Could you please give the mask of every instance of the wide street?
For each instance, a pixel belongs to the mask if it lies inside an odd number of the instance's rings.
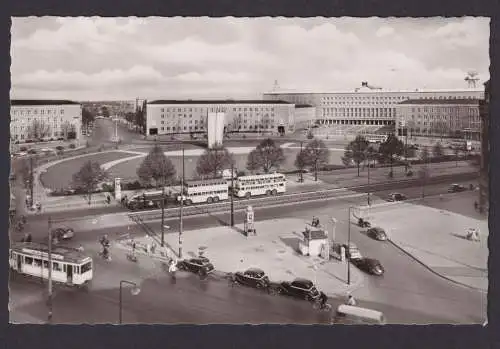
[[[225,280],[202,280],[190,275],[179,277],[175,285],[159,270],[155,276],[145,275],[140,294],[134,297],[128,293],[124,297],[124,321],[150,323],[156,322],[177,323],[181,322],[202,323],[263,323],[323,323],[328,321],[327,314],[313,310],[308,303],[281,297],[274,297],[241,287],[230,288]],[[380,259],[387,272],[382,278],[367,276],[363,286],[353,292],[360,305],[384,311],[390,323],[483,323],[486,304],[486,294],[451,283],[437,276],[390,244],[375,241],[360,233],[357,227],[351,225],[351,238],[358,246],[364,255]],[[54,306],[54,322],[116,322],[118,314],[118,292],[116,287],[85,292],[71,290],[57,291]],[[339,240],[347,240],[347,206],[362,203],[363,198],[313,202],[296,205],[256,209],[256,220],[286,217],[301,218],[308,222],[315,214],[324,222],[332,215],[338,219],[336,235]],[[47,311],[42,298],[43,290],[39,282],[19,278],[11,283],[12,293],[38,292],[41,298],[20,307],[15,310],[43,319]],[[120,228],[79,232],[72,243],[85,245],[88,252],[97,249],[97,239],[106,232],[113,239],[123,232],[143,234],[136,225]],[[131,278],[138,277],[137,265],[116,260],[106,263],[95,257],[96,273],[109,271],[115,277]],[[228,222],[228,214],[209,216],[185,217],[184,230],[189,231]],[[452,201],[454,196],[470,196],[474,193],[446,194],[447,184],[426,187],[427,195],[443,194],[445,200]],[[416,187],[399,190],[410,198],[420,196],[421,188]],[[166,233],[176,233],[178,220],[172,219],[166,222],[170,227]],[[43,239],[45,226],[40,226],[41,230],[34,232],[35,239]],[[329,301],[335,306],[343,299],[333,299]],[[158,232],[160,223],[149,223]],[[389,191],[376,194],[385,198]],[[238,212],[236,220],[241,221],[242,215]]]

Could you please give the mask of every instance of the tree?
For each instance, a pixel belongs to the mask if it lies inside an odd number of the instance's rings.
[[[143,161],[137,170],[137,174],[139,178],[143,183],[148,184],[153,180],[156,187],[164,186],[172,180],[176,173],[175,168],[170,159],[166,157],[163,151],[159,145],[155,144]]]
[[[318,139],[314,139],[309,142],[306,146],[303,151],[305,154],[303,155],[307,165],[314,171],[315,175],[315,181],[317,181],[317,177],[319,168],[320,168],[328,163],[329,152],[325,144],[322,140]]]
[[[278,169],[281,164],[285,161],[283,150],[271,139],[265,139],[253,150],[250,153],[247,159],[247,169],[254,171],[260,168],[266,173],[269,173],[273,168]]]
[[[403,154],[404,148],[403,144],[394,134],[390,134],[385,142],[382,143],[379,148],[379,152],[382,158],[389,160],[390,164],[391,173],[392,175],[393,167],[394,155],[399,156]]]
[[[83,108],[82,111],[82,124],[86,126],[91,122],[95,121],[94,120],[94,115],[89,109],[85,108]]]
[[[101,110],[102,112],[103,117],[108,118],[110,117],[110,113],[107,107],[106,106],[102,106]]]
[[[404,148],[404,153],[406,157],[410,158],[414,158],[416,155],[416,150],[413,146],[409,145],[405,145]]]
[[[366,158],[366,151],[369,147],[369,143],[363,136],[359,135],[345,147],[344,156],[342,160],[344,164],[353,162],[357,165],[357,169],[358,177],[360,176],[360,165]]]
[[[31,124],[28,128],[28,136],[30,139],[39,140],[46,137],[50,135],[52,130],[49,124],[43,120],[38,119],[34,119]]]
[[[437,121],[433,121],[431,125],[432,133],[436,134],[440,136],[442,141],[444,135],[448,133],[449,129],[448,124],[443,120],[435,120]]]
[[[444,150],[441,144],[439,142],[435,144],[432,149],[432,153],[433,157],[439,158],[443,156],[444,154]]]
[[[91,205],[91,200],[92,194],[97,188],[98,184],[105,180],[108,176],[107,172],[100,167],[99,163],[90,161],[85,162],[78,172],[73,175],[73,184],[76,188],[80,188],[84,193],[84,197],[88,200],[88,204]]]
[[[234,166],[234,160],[232,155],[225,147],[221,146],[217,146],[211,149],[207,149],[198,159],[196,167],[196,171],[199,176],[203,177],[212,175],[214,179],[215,178],[219,177],[222,171],[228,167]]]
[[[74,139],[73,138],[75,137],[70,137],[74,135],[76,136],[75,131],[75,126],[68,121],[65,121],[61,126],[62,135],[66,141],[67,140],[70,138]]]
[[[307,160],[307,153],[303,150],[302,150],[298,152],[294,163],[295,167],[299,170],[301,175],[300,178],[301,183],[303,180],[303,172],[305,168],[306,168],[308,163]]]

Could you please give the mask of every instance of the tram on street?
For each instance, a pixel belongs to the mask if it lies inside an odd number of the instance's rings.
[[[274,172],[276,173],[258,175],[240,176],[234,182],[233,195],[240,198],[244,197],[248,199],[253,196],[264,195],[275,195],[286,192],[286,176],[283,174]]]
[[[83,286],[92,280],[93,274],[93,263],[92,258],[77,250],[59,246],[52,248],[51,254],[52,262],[52,278],[53,282],[65,284],[71,286]],[[43,244],[28,242],[17,242],[12,244],[9,250],[9,264],[11,269],[18,273],[48,280],[49,264],[48,246]]]
[[[365,139],[370,143],[374,143],[381,144],[387,141],[388,137],[387,135],[379,134],[367,134],[366,136],[365,134]]]
[[[185,182],[183,194],[176,198],[179,203],[182,199],[186,205],[204,203],[211,203],[228,200],[229,196],[229,185],[227,179],[221,178],[219,179],[196,180]]]

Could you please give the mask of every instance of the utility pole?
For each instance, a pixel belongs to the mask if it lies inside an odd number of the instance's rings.
[[[33,162],[33,156],[34,155],[30,156],[30,176],[29,181],[30,179],[30,208],[33,207],[34,201],[33,194],[34,196],[34,181]]]
[[[181,184],[181,195],[180,216],[179,237],[179,250],[178,255],[179,253],[179,258],[182,258],[182,244],[183,224],[183,216],[184,196],[184,175],[185,167],[184,146],[182,146],[182,163]]]
[[[347,258],[347,284],[349,285],[351,284],[350,265],[350,244],[351,238],[350,240],[351,234],[351,206],[349,206],[348,211],[348,238],[347,251],[349,252],[349,256]]]
[[[302,157],[303,147],[303,141],[301,141],[300,144],[300,155],[298,155]],[[300,182],[303,183],[303,169],[301,169],[300,172]]]
[[[52,222],[51,217],[49,217],[48,222],[48,296],[47,300],[48,312],[48,320],[47,318],[49,325],[52,321],[53,308],[52,299]]]
[[[165,181],[162,185],[162,189],[161,206],[162,213],[161,216],[161,247],[164,247],[164,218],[165,210],[164,212],[165,206]]]
[[[231,189],[230,193],[231,215],[231,227],[234,227],[234,185],[234,163],[231,163],[232,168],[231,169]]]

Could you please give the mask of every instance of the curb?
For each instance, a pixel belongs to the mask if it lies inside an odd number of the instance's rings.
[[[446,280],[461,286],[471,289],[479,291],[483,293],[488,293],[488,290],[486,290],[458,281],[455,280],[449,277],[448,277],[441,273],[439,273],[422,261],[409,252],[405,249],[394,242],[389,238],[387,241],[389,242],[398,249],[417,262],[428,270],[432,272],[434,274]]]

